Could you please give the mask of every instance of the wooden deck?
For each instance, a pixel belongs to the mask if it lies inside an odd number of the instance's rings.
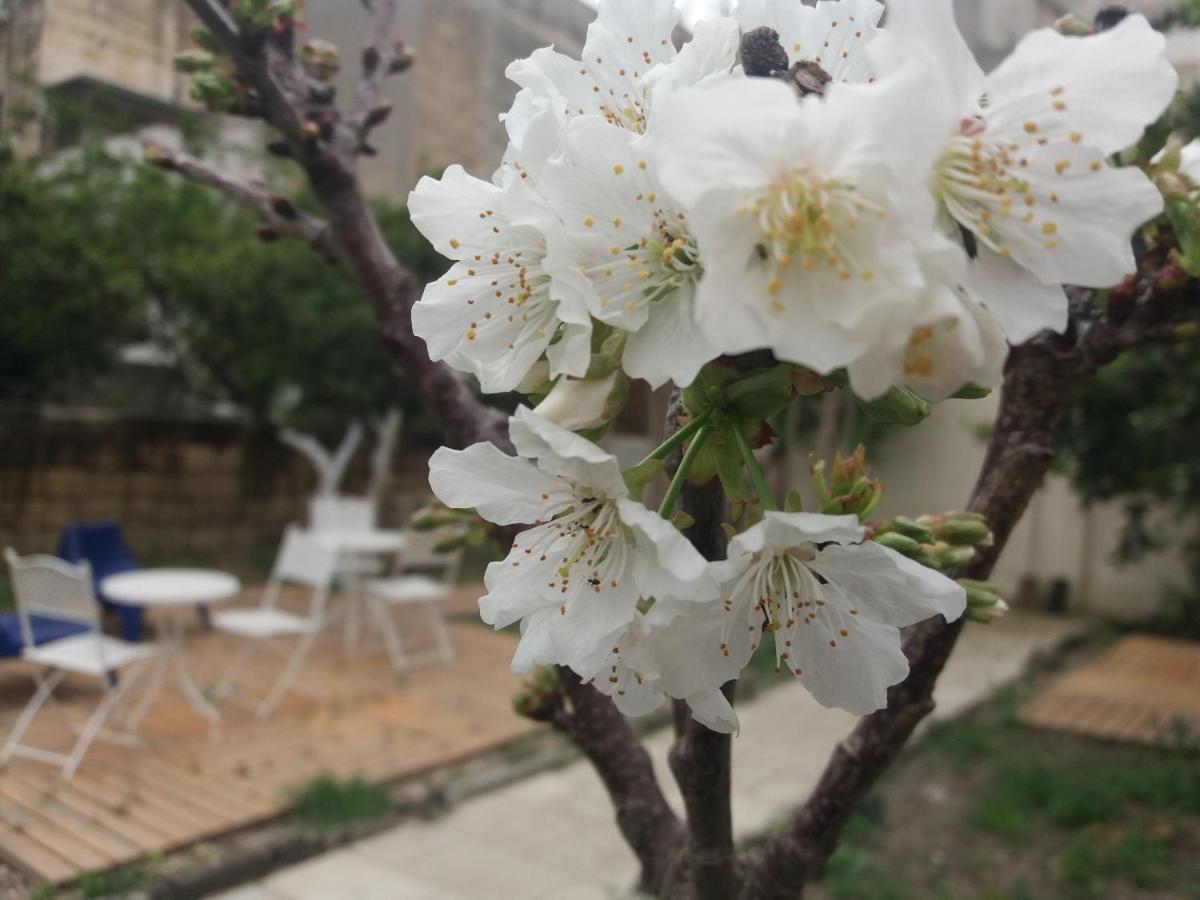
[[[1200,643],[1139,635],[1124,638],[1095,659],[1066,673],[1024,706],[1019,715],[1025,723],[1042,728],[1134,743],[1159,744],[1187,736],[1194,740],[1200,733]]]
[[[451,624],[458,659],[453,665],[417,668],[399,679],[391,673],[380,643],[368,641],[357,658],[346,658],[340,632],[323,637],[298,685],[311,696],[293,694],[265,721],[230,700],[222,705],[223,725],[220,740],[212,741],[207,724],[176,691],[167,688],[141,724],[143,747],[133,748],[97,740],[73,780],[63,781],[55,768],[30,760],[14,760],[0,771],[0,856],[36,878],[54,884],[165,852],[281,815],[295,790],[320,774],[387,783],[458,762],[527,734],[536,727],[512,713],[511,698],[518,681],[507,669],[515,641],[466,621]],[[234,644],[223,635],[197,631],[188,640],[188,666],[198,685],[214,684]],[[33,689],[23,663],[0,664],[0,733],[5,733]],[[51,706],[44,709],[25,741],[53,748],[67,746],[73,736]],[[70,719],[81,719],[95,690],[85,681],[63,684],[61,709]],[[269,654],[257,658],[240,680],[243,685],[269,685],[283,659]],[[404,632],[417,648],[425,635],[416,618]],[[476,592],[467,591],[455,608],[469,607]]]

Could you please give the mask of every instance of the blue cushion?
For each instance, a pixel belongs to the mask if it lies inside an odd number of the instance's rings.
[[[100,585],[106,576],[141,568],[124,540],[119,524],[111,520],[88,523],[69,523],[60,535],[57,556],[75,564],[86,559],[91,566],[96,596],[105,606],[114,610],[119,615],[121,635],[125,640],[135,642],[141,639],[143,612],[142,608],[113,603],[103,596]]]
[[[38,645],[87,631],[87,627],[83,625],[35,615],[31,619],[34,642]],[[0,614],[0,658],[19,656],[23,643],[19,619],[16,613]]]

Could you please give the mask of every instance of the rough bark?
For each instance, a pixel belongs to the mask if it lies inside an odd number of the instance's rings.
[[[685,709],[677,727],[677,736],[669,755],[669,765],[681,792],[686,812],[686,866],[679,867],[674,874],[677,880],[664,894],[669,897],[686,897],[698,900],[726,900],[737,895],[741,880],[732,828],[732,736],[712,731],[688,716]],[[682,494],[681,506],[696,522],[684,534],[707,560],[724,558],[726,539],[720,523],[724,520],[724,493],[716,479],[704,486],[686,485]],[[723,688],[730,701],[734,699],[736,682],[731,682]]]

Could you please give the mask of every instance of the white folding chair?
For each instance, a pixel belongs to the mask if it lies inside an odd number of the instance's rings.
[[[447,553],[437,551],[436,546],[447,537],[444,532],[418,532],[410,530],[405,533],[405,547],[401,555],[397,574],[392,577],[370,580],[367,585],[368,606],[377,620],[394,670],[400,671],[424,659],[407,657],[392,612],[393,608],[405,606],[422,606],[435,643],[435,650],[427,656],[446,664],[454,661],[454,649],[445,622],[442,602],[450,593],[458,578],[462,557],[462,549]]]
[[[16,755],[61,765],[63,778],[72,778],[92,741],[101,734],[104,722],[144,671],[144,662],[154,655],[154,648],[110,638],[101,632],[100,607],[94,595],[90,568],[86,562],[76,566],[51,556],[18,557],[11,548],[4,551],[11,572],[23,644],[21,658],[35,665],[37,690],[16,721],[0,754],[0,764]],[[80,729],[71,752],[63,753],[20,743],[22,736],[64,677],[71,673],[99,679],[105,688],[104,697]],[[40,644],[35,644],[33,616],[86,626],[86,631]],[[131,741],[136,739],[131,730],[120,736]]]
[[[226,697],[233,688],[237,677],[252,652],[276,638],[293,637],[297,642],[272,686],[257,707],[258,716],[265,717],[273,711],[300,672],[325,622],[325,606],[337,566],[337,552],[324,545],[309,533],[292,525],[287,531],[259,606],[254,608],[230,609],[213,615],[213,627],[243,639],[241,646],[215,689],[216,697]],[[308,587],[310,595],[307,615],[294,614],[278,608],[280,589],[286,584]]]
[[[310,529],[316,531],[370,531],[376,527],[376,509],[373,499],[341,495],[314,496],[310,501],[309,516]]]
[[[377,526],[377,514],[374,499],[344,495],[324,495],[311,498],[309,508],[309,525],[313,532],[349,532],[353,533],[373,531]],[[354,554],[346,554],[339,560],[337,574],[342,583],[343,590],[354,586],[356,579],[381,573],[382,569],[377,559]]]

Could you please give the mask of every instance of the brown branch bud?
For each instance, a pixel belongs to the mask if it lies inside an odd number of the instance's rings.
[[[393,109],[393,105],[391,102],[384,100],[372,108],[365,117],[362,124],[362,128],[364,132],[374,128],[386,121]]]
[[[362,69],[365,74],[369,76],[374,74],[379,65],[381,60],[379,51],[372,45],[365,48],[362,54],[361,63]]]
[[[290,159],[295,157],[291,145],[285,140],[279,139],[269,142],[266,146],[266,150],[272,155],[277,157]]]
[[[393,48],[393,54],[389,64],[388,74],[400,74],[406,71],[414,65],[416,61],[416,52],[402,41],[397,41]]]
[[[175,158],[171,152],[160,145],[153,143],[146,143],[143,147],[143,160],[147,163],[167,171],[173,171],[178,167]]]
[[[299,212],[292,202],[288,198],[281,196],[271,196],[270,201],[271,207],[276,214],[285,219],[295,221],[299,216]]]

